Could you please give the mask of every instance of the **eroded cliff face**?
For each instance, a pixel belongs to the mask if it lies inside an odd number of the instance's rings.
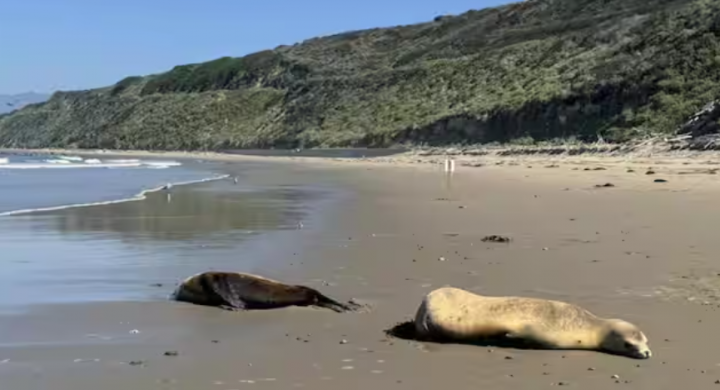
[[[241,58],[223,58],[205,63],[182,65],[160,75],[127,78],[112,86],[95,90],[57,93],[47,103],[34,105],[0,118],[0,145],[17,147],[63,147],[141,149],[213,149],[291,147],[391,146],[398,143],[440,145],[518,141],[530,142],[559,138],[620,141],[656,134],[672,134],[708,102],[720,99],[720,0],[537,0],[439,18],[423,24],[344,33],[252,54]],[[693,125],[692,134],[717,132],[712,115],[704,115],[703,126]]]

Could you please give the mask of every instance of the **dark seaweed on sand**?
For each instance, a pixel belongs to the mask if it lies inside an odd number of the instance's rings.
[[[509,243],[512,239],[509,237],[497,235],[491,235],[484,237],[481,241],[485,242]]]

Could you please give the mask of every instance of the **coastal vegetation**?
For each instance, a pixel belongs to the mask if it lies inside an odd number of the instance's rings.
[[[162,74],[128,77],[111,86],[85,91],[57,92],[45,103],[34,104],[0,118],[0,146],[34,148],[42,147],[177,150],[214,150],[248,148],[339,147],[386,147],[396,145],[434,145],[518,142],[530,143],[558,139],[622,142],[644,137],[673,134],[695,113],[720,97],[720,0],[529,0],[500,7],[469,11],[457,16],[442,16],[421,24],[340,33],[235,58],[226,57],[203,63],[180,65]]]

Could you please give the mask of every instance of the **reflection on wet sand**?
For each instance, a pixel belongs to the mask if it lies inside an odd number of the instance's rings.
[[[274,267],[283,262],[265,252],[281,245],[278,240],[289,236],[309,214],[315,203],[326,195],[323,191],[306,185],[297,187],[268,185],[260,187],[234,184],[231,180],[176,187],[148,194],[144,200],[43,212],[0,218],[0,240],[3,251],[3,271],[0,275],[0,312],[34,304],[104,301],[145,300],[165,300],[172,284],[188,275],[213,268],[226,269],[251,269],[255,267]]]
[[[303,189],[285,188],[257,191],[236,191],[218,190],[217,186],[195,186],[191,185],[150,193],[145,200],[98,206],[72,208],[59,211],[33,214],[35,218],[50,219],[48,227],[55,227],[61,234],[94,233],[104,232],[119,235],[123,241],[210,239],[215,235],[225,237],[233,235],[239,238],[256,232],[294,228],[305,212],[303,204],[311,194]]]

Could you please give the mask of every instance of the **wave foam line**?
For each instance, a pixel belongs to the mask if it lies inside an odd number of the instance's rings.
[[[41,163],[31,163],[27,162],[19,163],[8,163],[6,158],[4,162],[0,161],[0,169],[55,169],[62,168],[66,169],[71,168],[128,168],[145,167],[153,169],[161,169],[176,166],[181,166],[182,163],[174,161],[151,161],[129,160],[115,160],[119,162],[102,161],[98,159],[89,159],[79,163],[71,162],[63,159],[55,160],[53,159],[45,160]]]
[[[143,200],[147,198],[147,194],[159,191],[164,189],[167,185],[163,185],[150,189],[144,190],[133,197],[108,201],[84,203],[31,209],[14,210],[12,211],[0,212],[0,217],[5,216],[14,216],[16,215],[40,212],[61,210],[65,209],[83,207],[98,206]],[[222,175],[203,179],[182,182],[170,183],[173,186],[178,186],[202,183],[207,182],[225,179],[231,175]]]
[[[143,165],[140,163],[108,164],[86,164],[64,163],[59,163],[47,162],[45,163],[18,163],[4,164],[0,165],[0,169],[65,169],[88,168],[116,168],[139,167]]]

